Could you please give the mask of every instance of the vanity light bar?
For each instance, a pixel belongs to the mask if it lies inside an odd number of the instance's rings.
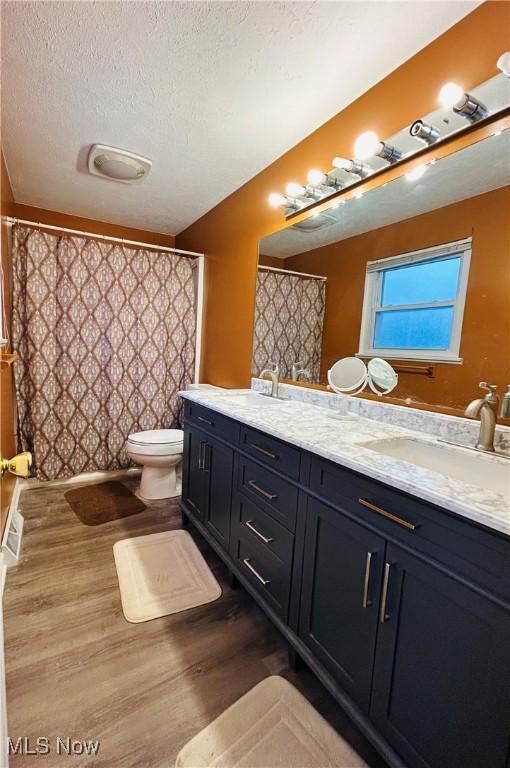
[[[403,151],[389,143],[379,139],[375,132],[369,130],[363,133],[356,139],[353,158],[335,157],[332,162],[334,172],[326,172],[314,169],[309,171],[306,186],[293,181],[287,185],[286,194],[273,193],[269,197],[269,203],[274,207],[284,207],[286,216],[305,209],[314,203],[327,198],[339,190],[348,187],[382,168],[379,166],[373,167],[363,161],[379,158],[391,165],[413,155],[419,148]],[[491,111],[478,97],[464,91],[461,86],[453,82],[447,82],[441,88],[438,97],[443,108],[452,110],[454,114],[473,124],[488,117]],[[409,128],[409,135],[418,142],[429,146],[463,129],[458,127],[458,121],[442,133],[433,125],[422,119],[416,119]],[[497,67],[506,77],[510,77],[510,51],[506,51],[498,58]],[[495,114],[508,107],[508,99],[500,95],[496,99],[496,105],[492,110]],[[489,93],[489,101],[494,104],[494,93],[487,87],[493,78],[482,83],[482,95]],[[418,178],[418,174],[425,172],[421,169],[409,172],[408,179]],[[401,130],[397,137],[405,144],[405,136]],[[344,171],[344,176],[339,178],[334,175],[335,171]],[[448,125],[450,120],[439,113],[440,118]]]

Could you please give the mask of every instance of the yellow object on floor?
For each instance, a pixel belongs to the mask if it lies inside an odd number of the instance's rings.
[[[279,676],[272,676],[265,679],[243,696],[183,747],[176,760],[176,768],[368,768],[364,762],[300,693],[286,680]]]
[[[113,549],[119,584],[124,615],[128,622],[138,623],[181,611],[214,601],[221,596],[221,589],[189,533],[183,530],[169,531],[121,540],[114,544]]]

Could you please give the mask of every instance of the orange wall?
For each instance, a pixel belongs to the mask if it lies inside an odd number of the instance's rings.
[[[261,265],[279,268],[283,268],[283,260],[277,257],[268,256],[266,255],[260,254],[258,263]]]
[[[13,396],[12,367],[0,363],[0,455],[8,459],[15,454],[15,426]],[[2,152],[0,152],[1,173],[0,182],[1,216],[3,217],[10,214],[13,201],[12,192]],[[6,474],[0,481],[0,536],[3,531],[14,485],[14,476]],[[8,232],[2,217],[0,240],[2,265],[4,276],[4,295],[7,312],[10,305],[9,288],[9,263],[7,242]]]
[[[361,132],[370,128],[382,137],[391,135],[417,118],[437,108],[437,95],[441,85],[450,80],[459,82],[467,89],[496,74],[496,59],[507,48],[510,31],[509,6],[507,2],[486,2],[305,139],[179,235],[177,239],[177,247],[206,252],[206,289],[202,380],[224,386],[248,386],[250,379],[258,240],[282,226],[282,214],[266,205],[269,192],[284,189],[286,181],[304,179],[310,167],[330,168],[333,155],[351,156],[355,139]]]
[[[473,244],[460,354],[464,361],[462,365],[437,364],[434,378],[422,375],[399,373],[399,387],[391,394],[394,398],[411,397],[417,401],[460,408],[476,395],[478,381],[485,380],[499,384],[502,392],[510,380],[510,186],[434,211],[283,260],[281,265],[287,269],[324,274],[328,276],[321,367],[321,381],[325,384],[326,372],[337,359],[358,352],[366,268],[366,262],[472,236]]]
[[[156,233],[89,219],[21,204],[15,202],[11,207],[11,215],[16,217],[49,225],[65,227],[107,236],[122,238],[170,247],[175,246],[175,239],[174,235]]]

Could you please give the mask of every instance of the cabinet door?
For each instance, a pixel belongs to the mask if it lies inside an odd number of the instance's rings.
[[[204,520],[207,508],[208,486],[208,476],[204,470],[207,441],[207,436],[199,430],[185,425],[185,439],[183,463],[183,497],[187,505],[199,519]]]
[[[233,449],[208,438],[205,450],[205,472],[208,478],[208,501],[205,511],[205,523],[211,532],[224,548],[228,549],[230,536],[231,503],[233,479]]]
[[[308,501],[302,591],[299,627],[300,636],[327,669],[364,709],[368,711],[375,651],[377,624],[377,607],[380,591],[385,543],[382,538],[314,499]]]
[[[510,612],[435,567],[392,545],[388,545],[386,556],[387,590],[383,589],[377,647],[371,715],[381,731],[412,768],[502,768],[506,767],[510,737]]]

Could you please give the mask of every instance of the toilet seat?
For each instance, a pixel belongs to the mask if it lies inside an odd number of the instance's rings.
[[[127,445],[128,450],[140,455],[153,456],[175,455],[183,452],[183,431],[179,429],[158,429],[154,430],[149,430],[131,434],[128,438]]]

